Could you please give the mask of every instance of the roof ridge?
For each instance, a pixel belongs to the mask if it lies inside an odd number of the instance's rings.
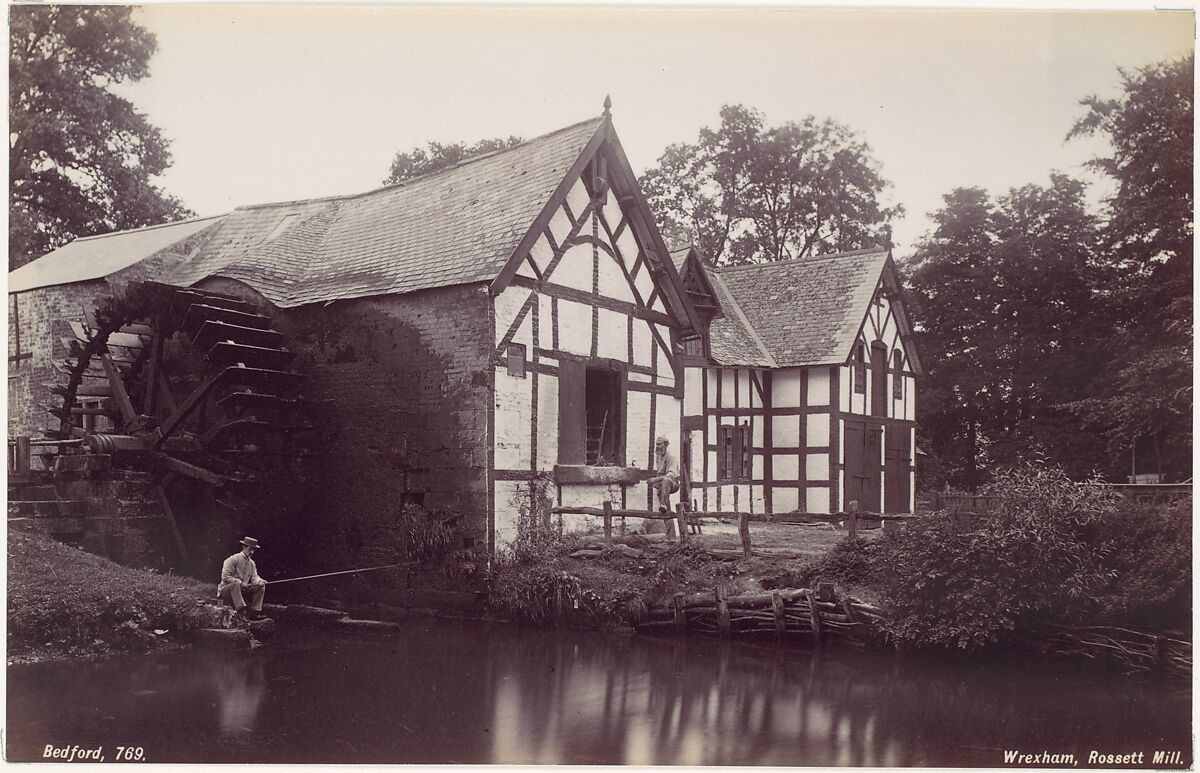
[[[68,243],[96,240],[104,238],[138,232],[150,231],[155,229],[221,218],[226,216],[230,213],[222,213],[222,214],[190,218],[117,231],[112,231],[100,234],[95,234],[88,236],[75,238]]]
[[[316,198],[264,203],[238,206],[236,210],[249,210],[336,201],[346,201],[404,188],[423,182],[464,167],[476,162],[508,153],[568,131],[576,129],[588,123],[603,121],[603,116],[596,116],[531,138],[511,147],[486,152],[465,158],[454,164],[396,183],[380,186],[364,191],[353,193],[320,197]]]
[[[879,246],[854,250],[823,254],[815,256],[808,256],[779,261],[771,261],[741,265],[714,267],[714,271],[720,273],[767,267],[802,263],[882,252],[889,252],[890,248]]]
[[[754,342],[759,348],[761,354],[765,355],[770,367],[779,367],[778,363],[773,354],[759,335],[740,306],[734,294],[720,276],[714,273],[713,277],[719,284],[732,303],[733,311]]]

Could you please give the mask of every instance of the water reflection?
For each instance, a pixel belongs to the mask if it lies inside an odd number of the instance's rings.
[[[9,759],[37,759],[45,744],[141,744],[152,761],[349,762],[700,765],[999,765],[1003,749],[1052,749],[1083,754],[1089,749],[1190,749],[1190,695],[1152,683],[1056,671],[1027,663],[1011,668],[976,668],[911,662],[859,653],[821,652],[696,640],[612,637],[586,633],[416,620],[396,640],[369,642],[281,630],[268,649],[241,655],[195,652],[93,664],[51,664],[9,668]]]
[[[222,737],[238,737],[252,732],[262,703],[266,693],[266,679],[264,671],[264,662],[260,659],[245,660],[238,658],[224,661],[215,666],[213,676],[217,691],[217,721]]]

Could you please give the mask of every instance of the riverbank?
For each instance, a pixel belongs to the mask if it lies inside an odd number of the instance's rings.
[[[214,604],[213,586],[188,578],[127,568],[77,548],[37,535],[10,529],[8,536],[7,663],[99,657],[119,652],[149,652],[179,646],[193,629],[220,625],[223,611]]]

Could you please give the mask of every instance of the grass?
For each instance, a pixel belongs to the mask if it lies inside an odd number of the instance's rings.
[[[214,605],[215,587],[192,579],[123,567],[106,559],[38,535],[10,530],[8,537],[8,661],[13,662],[70,657],[87,657],[125,651],[144,651],[165,646],[192,629],[217,624],[221,613]]]

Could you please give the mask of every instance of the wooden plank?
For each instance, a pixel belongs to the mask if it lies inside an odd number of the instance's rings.
[[[688,625],[686,609],[683,593],[675,593],[673,599],[673,611],[675,628],[681,632],[686,632]]]
[[[137,425],[139,421],[139,417],[125,389],[123,381],[110,355],[102,353],[100,360],[105,370],[112,393],[123,420],[127,428]]]
[[[559,367],[559,414],[558,418],[559,442],[559,463],[581,465],[586,464],[586,417],[585,386],[586,368],[582,363],[570,360],[561,360]]]
[[[679,542],[682,546],[687,543],[688,535],[687,522],[688,520],[685,506],[683,502],[679,502],[676,506],[676,519],[679,532]]]
[[[170,471],[220,487],[230,482],[226,477],[175,458],[160,452],[155,452],[153,456],[160,466]]]
[[[739,527],[738,527],[742,550],[744,559],[750,560],[752,550],[750,533],[749,528],[749,518],[748,513],[741,513],[739,516]]]
[[[606,548],[611,548],[613,544],[612,539],[612,529],[613,507],[610,501],[603,502],[603,520],[604,542]]]

